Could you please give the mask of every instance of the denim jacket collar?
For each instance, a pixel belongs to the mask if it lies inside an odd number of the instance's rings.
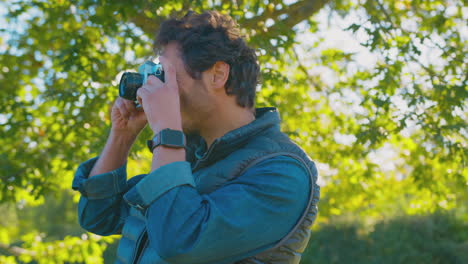
[[[234,151],[240,148],[254,136],[272,127],[276,126],[279,131],[280,119],[279,113],[275,107],[255,108],[255,120],[248,124],[228,132],[221,137],[216,139],[202,157],[198,159],[194,153],[198,151],[200,155],[200,149],[206,149],[206,143],[204,139],[198,135],[187,135],[187,161],[192,162],[192,169],[195,170],[215,162],[225,157]]]

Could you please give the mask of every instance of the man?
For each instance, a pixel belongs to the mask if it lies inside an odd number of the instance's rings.
[[[274,107],[254,109],[255,92],[259,74],[259,68],[254,51],[246,45],[235,22],[230,17],[214,12],[206,12],[202,14],[189,13],[181,19],[170,19],[162,24],[155,43],[160,52],[160,61],[165,71],[165,83],[152,75],[136,94],[144,112],[136,109],[133,102],[118,98],[114,104],[111,115],[112,127],[108,140],[100,156],[87,161],[79,166],[72,187],[82,193],[78,211],[81,227],[100,235],[122,234],[117,253],[116,263],[298,263],[310,237],[310,228],[316,216],[319,190],[315,165],[301,149],[279,130],[279,115]],[[148,122],[155,136],[149,145],[153,155],[151,173],[126,179],[126,163],[131,145]]]

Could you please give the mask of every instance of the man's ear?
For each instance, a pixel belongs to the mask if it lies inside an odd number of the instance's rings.
[[[212,73],[212,77],[211,84],[214,89],[218,89],[222,88],[224,91],[224,87],[228,79],[230,70],[230,65],[225,62],[221,61],[218,61],[213,65],[211,69]]]

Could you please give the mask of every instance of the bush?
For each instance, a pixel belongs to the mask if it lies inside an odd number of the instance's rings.
[[[301,264],[316,263],[328,263],[391,264],[407,263],[416,264],[456,264],[468,263],[468,224],[455,217],[453,213],[440,212],[429,215],[419,216],[404,216],[382,221],[374,225],[372,230],[364,233],[361,226],[357,223],[349,223],[327,224],[314,232],[302,260]]]

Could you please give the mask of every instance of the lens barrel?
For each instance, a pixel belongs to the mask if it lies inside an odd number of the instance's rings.
[[[143,82],[143,75],[139,73],[131,72],[125,72],[122,76],[120,81],[119,88],[119,96],[125,98],[125,99],[135,101],[136,99],[137,90],[142,86]]]

